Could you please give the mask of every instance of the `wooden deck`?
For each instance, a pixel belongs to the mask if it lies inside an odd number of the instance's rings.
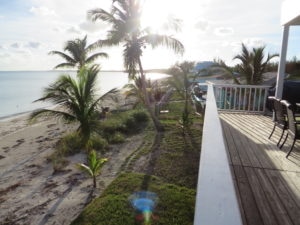
[[[300,141],[297,142],[291,154],[288,159],[284,158],[292,142],[288,139],[283,148],[279,149],[276,144],[279,139],[280,131],[278,127],[270,140],[267,138],[271,132],[273,125],[271,118],[266,116],[231,113],[220,113],[220,117],[224,133],[225,143],[227,147],[230,164],[234,178],[235,185],[243,220],[243,224],[248,225],[300,225]]]

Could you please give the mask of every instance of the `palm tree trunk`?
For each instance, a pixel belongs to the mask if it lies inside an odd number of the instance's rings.
[[[97,186],[96,180],[96,176],[94,174],[93,179],[93,187],[96,188]]]
[[[142,86],[142,90],[145,100],[145,106],[150,114],[152,120],[154,124],[156,131],[159,132],[164,130],[162,125],[159,120],[156,116],[154,111],[151,107],[151,103],[150,102],[148,93],[146,87],[146,81],[142,65],[140,57],[138,59],[139,69],[141,74]]]

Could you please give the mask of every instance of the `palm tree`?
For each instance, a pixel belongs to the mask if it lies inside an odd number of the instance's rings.
[[[140,90],[141,90],[142,85],[141,82],[141,78],[139,77],[135,77],[134,79],[133,77],[133,82],[127,84],[123,87],[126,89],[125,94],[125,99],[135,98],[135,102],[133,106],[134,108],[138,106],[141,102],[144,106],[145,104],[145,100],[143,95]]]
[[[104,163],[108,161],[108,159],[106,158],[97,158],[97,154],[95,150],[93,150],[89,153],[88,158],[88,165],[86,165],[82,163],[78,163],[77,165],[79,169],[89,174],[93,179],[93,185],[94,189],[97,187],[96,178],[100,173],[101,168],[103,167]]]
[[[138,106],[141,102],[144,106],[145,104],[145,99],[143,94],[141,93],[142,83],[141,77],[137,77],[133,78],[133,80],[135,82],[126,84],[124,87],[126,90],[125,95],[125,99],[134,98],[135,98],[136,102],[135,101],[134,107]],[[161,100],[161,99],[165,93],[166,92],[157,81],[152,82],[149,78],[146,83],[146,88],[151,104],[156,103]]]
[[[194,76],[193,75],[191,71],[195,68],[195,63],[190,61],[185,61],[181,63],[178,63],[169,69],[168,73],[172,75],[172,76],[169,81],[170,83],[175,89],[179,95],[183,98],[185,103],[183,112],[182,117],[182,124],[184,128],[189,126],[190,122],[189,115],[189,101],[191,100],[191,96],[190,89],[189,91],[190,85],[189,78]]]
[[[273,58],[278,56],[278,54],[271,54],[273,55],[268,54],[267,58],[264,62],[265,55],[264,54],[265,46],[256,48],[253,48],[252,51],[249,51],[246,46],[242,43],[242,53],[235,56],[234,59],[237,59],[241,61],[241,63],[237,65],[238,72],[246,79],[246,83],[248,84],[255,85],[261,84],[263,80],[263,73],[265,73],[268,67],[267,66],[270,60]]]
[[[104,46],[102,45],[111,46],[118,45],[122,42],[124,44],[123,59],[124,66],[128,72],[129,78],[133,78],[138,75],[141,77],[142,83],[141,91],[145,97],[145,105],[151,116],[157,131],[163,130],[163,128],[155,114],[147,93],[146,86],[146,81],[141,59],[144,48],[149,45],[153,48],[160,46],[165,46],[173,50],[177,53],[184,53],[184,48],[181,42],[171,36],[150,33],[150,29],[146,28],[142,29],[140,22],[142,7],[139,0],[112,0],[112,7],[110,13],[104,10],[99,8],[91,10],[88,13],[89,18],[93,21],[101,20],[111,25],[111,29],[108,31],[106,39],[97,41],[94,45]],[[174,24],[178,21],[174,19]]]
[[[82,139],[83,146],[86,147],[92,133],[98,129],[99,121],[97,110],[99,106],[100,101],[106,97],[116,92],[115,88],[100,97],[96,97],[96,80],[99,70],[97,66],[93,66],[89,68],[83,67],[78,72],[76,78],[73,78],[69,75],[62,75],[53,83],[48,87],[44,89],[44,93],[42,98],[36,100],[35,102],[40,101],[47,101],[62,107],[54,109],[47,109],[45,108],[34,111],[30,116],[30,120],[43,116],[52,116],[61,118],[68,122],[80,122],[77,130]]]
[[[63,58],[66,62],[58,64],[55,68],[63,68],[67,67],[72,68],[77,67],[79,71],[79,69],[88,64],[90,64],[94,62],[97,58],[102,57],[107,58],[109,54],[102,52],[101,52],[90,55],[88,54],[90,53],[95,49],[95,45],[91,44],[92,45],[87,46],[87,36],[86,36],[82,39],[78,39],[67,41],[64,47],[64,51],[69,53],[69,55],[63,52],[57,51],[53,51],[49,52],[49,54],[54,55],[58,55]]]

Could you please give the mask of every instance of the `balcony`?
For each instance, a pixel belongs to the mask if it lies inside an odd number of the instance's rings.
[[[208,88],[202,144],[201,158],[199,172],[194,225],[201,225],[231,225],[238,224],[253,225],[300,224],[300,142],[296,143],[295,148],[288,159],[284,158],[291,143],[289,139],[281,150],[276,145],[280,132],[276,130],[270,141],[268,137],[273,127],[271,116],[264,116],[266,95],[266,87],[216,86],[209,84]]]

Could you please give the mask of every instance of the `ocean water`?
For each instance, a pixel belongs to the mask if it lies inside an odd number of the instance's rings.
[[[4,71],[0,71],[0,119],[11,116],[24,113],[29,112],[38,108],[52,106],[47,103],[41,102],[33,103],[33,101],[41,97],[42,97],[43,89],[56,80],[60,74],[66,74],[75,75],[75,71]],[[119,88],[123,86],[128,83],[128,77],[126,73],[122,72],[115,72],[101,71],[99,74],[97,84],[98,86],[99,94],[103,94],[112,89],[113,88]],[[154,79],[157,79],[166,76],[162,74],[149,74],[147,77]]]

